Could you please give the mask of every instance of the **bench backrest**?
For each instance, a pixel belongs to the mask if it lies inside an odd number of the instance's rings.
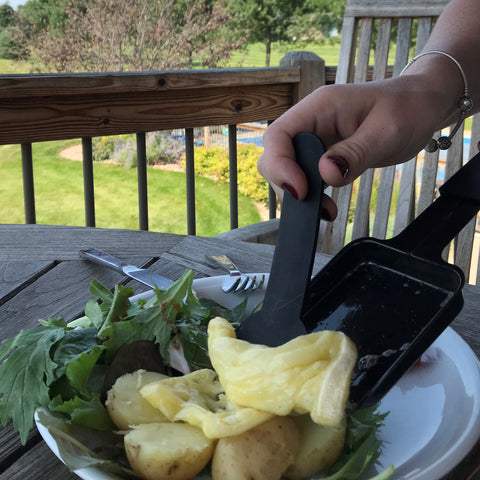
[[[468,147],[469,138],[479,138],[479,119],[474,117],[472,123],[471,134],[462,128],[454,138],[453,144],[447,152],[421,153],[401,166],[367,170],[353,185],[329,191],[336,200],[339,210],[339,216],[335,222],[321,224],[319,250],[326,253],[335,254],[350,240],[366,236],[388,238],[399,232],[430,204],[436,196],[439,185],[461,167],[464,161],[476,152],[476,142],[472,141]],[[383,79],[390,75],[397,76],[410,58],[422,50],[438,17],[449,0],[432,0],[419,2],[415,0],[347,0],[343,26],[336,83],[365,82],[369,71],[373,69],[373,79]],[[459,235],[445,256],[464,270],[467,280],[470,274],[475,236],[475,218]],[[477,271],[477,260],[472,270]],[[476,283],[475,277],[469,283]]]

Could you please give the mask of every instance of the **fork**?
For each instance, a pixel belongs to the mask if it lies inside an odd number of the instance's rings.
[[[265,274],[251,275],[242,274],[238,268],[230,258],[225,255],[214,256],[208,254],[208,258],[212,259],[214,262],[221,266],[229,272],[229,276],[222,282],[222,290],[226,293],[247,293],[262,288],[265,281]]]

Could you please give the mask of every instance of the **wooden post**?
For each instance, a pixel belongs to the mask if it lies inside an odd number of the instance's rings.
[[[294,103],[296,103],[317,88],[326,84],[325,67],[325,61],[313,52],[305,51],[293,51],[284,56],[280,61],[280,66],[285,67],[300,67],[300,81],[295,88],[294,95]]]
[[[210,128],[209,126],[205,126],[204,129],[204,145],[205,147],[209,147],[210,145]]]

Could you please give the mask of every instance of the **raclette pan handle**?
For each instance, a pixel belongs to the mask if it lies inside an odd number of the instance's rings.
[[[475,156],[439,188],[440,197],[436,200],[413,221],[399,234],[395,237],[386,241],[388,245],[419,257],[434,260],[440,259],[443,250],[472,218],[476,215],[480,208],[480,153]]]

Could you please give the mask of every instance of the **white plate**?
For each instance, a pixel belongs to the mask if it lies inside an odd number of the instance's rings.
[[[390,412],[378,434],[382,443],[382,452],[376,464],[365,478],[369,477],[393,464],[397,470],[391,480],[438,480],[458,464],[474,445],[480,436],[480,362],[468,345],[451,328],[447,328],[422,357],[422,362],[407,372],[382,400],[379,408],[381,412]],[[240,302],[241,296],[221,292],[221,283],[224,276],[196,279],[193,286],[199,297],[210,298],[227,307],[231,308]],[[76,471],[79,477],[85,480],[110,480],[118,478],[93,468]],[[56,443],[46,428],[41,425],[36,415],[35,419],[40,433],[50,449],[59,457]],[[253,308],[261,301],[264,290],[249,295],[249,308]]]

